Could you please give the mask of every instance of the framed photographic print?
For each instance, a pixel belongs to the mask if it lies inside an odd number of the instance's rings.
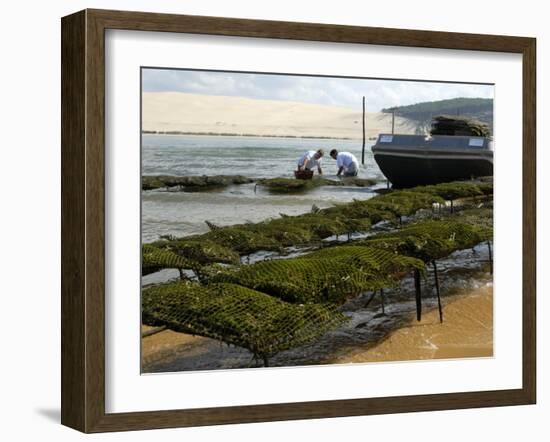
[[[535,40],[530,38],[96,10],[85,10],[62,19],[62,423],[85,432],[114,431],[528,404],[536,399],[535,304],[535,65]]]

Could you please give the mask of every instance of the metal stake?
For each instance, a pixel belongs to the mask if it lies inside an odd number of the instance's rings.
[[[441,300],[440,294],[440,290],[438,274],[437,269],[436,262],[434,259],[432,262],[434,270],[434,275],[436,291],[437,295],[439,312],[440,322],[441,324],[443,321],[443,316]]]
[[[420,272],[417,268],[416,270],[415,268],[414,273],[415,293],[416,301],[417,321],[421,321],[422,311],[421,289]]]
[[[367,308],[374,298],[376,293],[376,289],[371,295],[367,301],[364,305],[364,308]]]

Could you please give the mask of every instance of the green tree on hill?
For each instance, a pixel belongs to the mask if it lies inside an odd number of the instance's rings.
[[[382,112],[388,113],[395,112],[395,116],[400,116],[414,121],[418,123],[418,132],[424,132],[428,130],[431,125],[431,119],[439,115],[457,116],[475,119],[487,124],[492,134],[493,122],[493,99],[481,98],[456,98],[436,101],[417,103],[412,105],[402,106],[396,106],[382,109]]]

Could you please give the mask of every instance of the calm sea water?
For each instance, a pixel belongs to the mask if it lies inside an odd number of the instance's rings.
[[[298,158],[307,150],[324,149],[326,154],[323,160],[324,175],[328,178],[335,178],[336,162],[327,155],[332,148],[351,152],[361,161],[361,140],[332,140],[250,137],[142,135],[142,175],[242,175],[255,178],[292,177]],[[255,222],[278,216],[282,213],[293,215],[308,212],[313,205],[323,208],[339,202],[348,202],[354,199],[367,199],[375,195],[372,189],[386,185],[381,183],[372,188],[342,187],[324,186],[306,193],[291,195],[273,195],[252,184],[233,186],[216,191],[193,193],[159,190],[142,192],[142,237],[144,242],[149,242],[167,234],[181,236],[207,232],[206,220],[222,226],[250,221]],[[371,150],[372,142],[367,142],[365,166],[361,166],[359,177],[372,178],[383,180],[383,176],[374,161]]]

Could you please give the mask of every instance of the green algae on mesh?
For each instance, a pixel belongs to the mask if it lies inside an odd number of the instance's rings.
[[[463,210],[450,218],[420,222],[389,233],[378,234],[365,240],[355,241],[351,245],[326,247],[298,258],[268,261],[229,269],[215,262],[236,264],[241,254],[262,250],[280,250],[288,245],[307,244],[335,234],[368,230],[371,224],[382,219],[394,219],[441,202],[443,198],[461,198],[492,193],[492,183],[482,182],[487,185],[455,183],[392,192],[364,201],[356,201],[294,217],[286,216],[260,223],[223,227],[212,225],[209,233],[192,237],[160,241],[143,247],[145,270],[162,267],[191,268],[205,284],[186,282],[164,284],[143,290],[143,322],[149,325],[165,325],[174,330],[209,337],[248,349],[257,357],[266,360],[280,351],[313,342],[326,332],[347,320],[334,307],[367,290],[376,290],[397,285],[402,276],[413,269],[424,271],[426,262],[448,255],[454,251],[473,246],[492,237],[492,210],[484,207]]]
[[[166,187],[166,186],[161,176],[142,176],[142,190],[151,190]]]
[[[164,244],[166,247],[178,255],[201,264],[214,263],[212,262],[231,264],[235,264],[239,262],[239,254],[232,249],[224,246],[214,241],[203,238],[193,237],[170,241]]]
[[[280,251],[283,247],[280,242],[264,234],[261,230],[256,228],[254,224],[244,224],[217,228],[200,236],[202,238],[216,243],[231,249],[240,255],[244,255],[261,250],[272,251]]]
[[[276,219],[254,225],[254,230],[259,232],[277,242],[283,247],[289,247],[303,244],[307,244],[320,239],[314,230],[315,227],[311,224],[300,218],[294,217],[283,217],[285,218]]]
[[[255,227],[264,234],[278,241],[285,247],[317,242],[328,237],[358,231],[367,231],[370,227],[370,219],[357,220],[338,216],[330,216],[322,212],[315,212],[292,217],[285,217],[271,220],[267,222],[256,224]]]
[[[253,179],[239,175],[196,176],[175,176],[161,175],[159,176],[142,176],[142,190],[150,190],[162,188],[177,188],[182,191],[187,192],[204,191],[222,188],[232,185],[236,185],[252,183]]]
[[[307,244],[350,229],[365,231],[378,219],[392,219],[433,205],[445,197],[479,196],[474,184],[448,183],[444,186],[427,186],[410,190],[394,191],[372,199],[313,211],[296,217],[286,216],[261,223],[222,227],[211,225],[211,232],[193,237],[158,241],[150,252],[168,251],[180,258],[179,253],[183,253],[191,266],[197,266],[199,279],[210,284],[189,283],[165,284],[144,290],[143,322],[150,325],[165,325],[175,330],[210,337],[249,349],[256,356],[266,359],[280,351],[314,341],[326,331],[346,320],[333,306],[367,290],[376,290],[397,285],[402,275],[414,269],[424,271],[426,263],[492,238],[492,210],[484,207],[462,210],[453,217],[414,223],[393,232],[378,234],[365,240],[355,241],[351,245],[326,247],[298,258],[268,261],[228,268],[211,262],[237,262],[238,255],[258,250],[272,250],[299,243]],[[155,255],[155,259],[147,258],[152,265],[174,265],[174,256]],[[490,194],[493,186],[489,184],[479,192]],[[185,263],[176,260],[177,267]]]
[[[236,261],[236,255],[245,255],[262,250],[283,252],[285,247],[314,245],[324,239],[336,235],[367,232],[373,224],[383,221],[390,221],[394,222],[404,216],[411,216],[421,209],[431,208],[435,204],[441,204],[448,198],[460,198],[490,194],[493,185],[486,181],[482,191],[479,183],[455,182],[428,186],[422,186],[406,190],[394,190],[367,200],[356,200],[350,203],[340,204],[324,209],[317,208],[310,213],[296,216],[284,216],[258,223],[251,223],[224,227],[220,227],[210,224],[212,230],[205,234],[188,238],[174,239],[163,242],[163,247],[171,248],[170,244],[180,241],[207,241],[215,251],[213,244],[218,245],[224,253],[202,254],[206,258],[199,261],[210,263],[221,262],[231,263]]]
[[[491,229],[493,228],[493,211],[492,207],[479,207],[475,208],[461,209],[452,219],[456,221]]]
[[[343,184],[343,185],[348,186],[365,187],[369,187],[375,185],[379,181],[372,179],[361,178],[355,177],[341,177],[340,179]]]
[[[486,182],[482,181],[482,182],[477,183],[477,185],[482,193],[487,196],[488,195],[492,195],[493,193],[493,182]]]
[[[374,224],[382,220],[391,220],[395,219],[395,215],[393,213],[375,208],[375,204],[366,204],[368,200],[354,200],[353,202],[337,204],[332,207],[323,210],[322,213],[328,216],[337,218],[361,220],[366,219],[372,224]]]
[[[390,233],[379,234],[362,241],[363,245],[382,249],[417,258],[425,262],[445,257],[458,250],[469,248],[492,238],[492,228],[482,225],[474,224],[448,219],[425,221],[410,225]]]
[[[446,200],[451,201],[461,198],[466,198],[480,196],[484,194],[478,184],[458,181],[456,182],[443,183],[435,185],[422,186],[411,189],[416,192],[427,193],[438,196]],[[492,194],[492,183],[485,183],[489,185],[483,186],[487,194]]]
[[[346,186],[369,187],[377,183],[375,180],[353,177],[342,177],[336,180],[319,177],[314,177],[313,179],[307,180],[288,178],[279,178],[263,179],[258,181],[259,185],[264,187],[269,191],[273,193],[295,193],[310,190],[322,186]]]
[[[335,216],[339,215],[343,217],[357,219],[363,219],[368,218],[372,224],[382,221],[391,221],[406,216],[412,215],[422,208],[428,208],[437,203],[444,203],[444,201],[440,196],[431,194],[427,192],[417,192],[406,190],[398,190],[366,200],[356,200],[351,203],[337,205],[331,208],[325,209],[321,212]]]
[[[444,203],[443,198],[436,194],[411,191],[404,191],[398,190],[367,201],[366,206],[376,210],[380,213],[388,212],[397,218],[414,215],[419,209],[432,207],[435,203]]]
[[[142,275],[146,275],[160,270],[169,268],[178,269],[193,269],[199,267],[198,263],[190,258],[180,256],[172,251],[146,244],[142,246]]]
[[[296,258],[281,260],[264,261],[249,265],[244,265],[235,270],[228,270],[215,276],[212,282],[226,282],[240,285],[269,294],[288,302],[299,303],[332,303],[341,304],[351,297],[355,296],[367,290],[375,290],[396,285],[399,279],[398,273],[414,269],[424,269],[424,264],[419,260],[378,249],[366,247],[343,246],[341,247],[332,247]]]
[[[290,178],[277,178],[263,179],[258,181],[258,185],[264,187],[269,191],[273,193],[290,193],[301,192],[325,185],[339,186],[344,184],[339,181],[331,180],[319,177],[315,177],[309,180]]]
[[[188,282],[178,282],[158,286],[144,290],[142,296],[143,322],[148,325],[164,325],[173,330],[220,340],[226,343],[249,349],[256,357],[265,359],[281,351],[309,343],[317,339],[326,332],[344,323],[348,319],[331,305],[299,305],[287,303],[263,293],[233,284],[216,284],[204,285]]]

